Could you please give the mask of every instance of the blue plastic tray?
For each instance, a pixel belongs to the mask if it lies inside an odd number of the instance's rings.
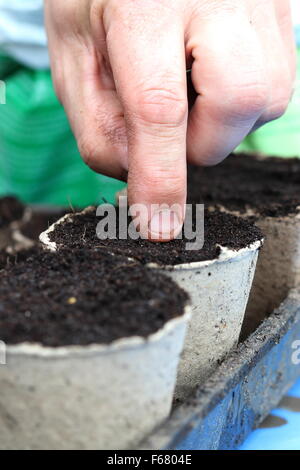
[[[292,291],[284,303],[243,343],[238,346],[219,367],[216,371],[188,402],[175,409],[169,419],[147,439],[141,444],[140,449],[217,450],[226,450],[238,448],[253,429],[257,427],[278,403],[300,376],[300,365],[296,364],[292,359],[295,352],[295,341],[300,341],[300,291]]]

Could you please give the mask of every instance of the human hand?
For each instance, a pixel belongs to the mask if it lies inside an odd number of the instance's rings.
[[[87,164],[97,172],[128,181],[129,204],[142,203],[149,209],[140,226],[142,234],[153,240],[168,240],[179,234],[184,218],[184,205],[186,198],[186,161],[201,165],[213,165],[225,158],[242,140],[247,134],[261,125],[282,115],[289,104],[295,79],[296,59],[289,0],[143,0],[45,0],[45,14],[53,78],[57,94],[67,113],[82,156]],[[198,96],[188,117],[186,71],[192,67],[192,81]],[[152,204],[166,204],[164,212],[153,213]],[[167,227],[163,227],[167,208],[173,207]]]

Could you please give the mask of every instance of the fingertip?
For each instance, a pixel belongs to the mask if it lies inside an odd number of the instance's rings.
[[[176,238],[181,231],[183,223],[182,215],[178,212],[169,208],[167,209],[162,209],[154,212],[148,225],[148,239],[155,242],[166,242]]]
[[[166,242],[175,239],[181,231],[184,222],[185,214],[186,190],[186,185],[178,192],[170,192],[164,193],[158,190],[158,186],[137,184],[132,184],[131,178],[129,178],[128,193],[130,212],[136,228],[141,238],[150,240],[154,242]]]

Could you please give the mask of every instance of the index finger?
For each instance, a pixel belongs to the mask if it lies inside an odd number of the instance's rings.
[[[175,237],[181,230],[184,218],[184,206],[186,199],[186,137],[188,108],[187,103],[184,42],[184,31],[180,19],[170,8],[149,0],[138,11],[130,2],[126,2],[106,16],[105,23],[108,52],[117,91],[123,105],[128,137],[129,168],[128,183],[129,204],[142,203],[147,207],[147,214],[141,222],[140,228],[143,235],[155,241],[165,241]],[[163,208],[157,209],[158,204],[164,204]]]

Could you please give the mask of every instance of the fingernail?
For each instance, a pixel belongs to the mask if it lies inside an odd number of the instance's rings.
[[[181,222],[177,213],[168,209],[164,209],[159,211],[154,214],[149,224],[149,238],[152,240],[158,240],[156,241],[167,240],[165,241],[175,238],[180,231],[182,226],[182,222]]]

